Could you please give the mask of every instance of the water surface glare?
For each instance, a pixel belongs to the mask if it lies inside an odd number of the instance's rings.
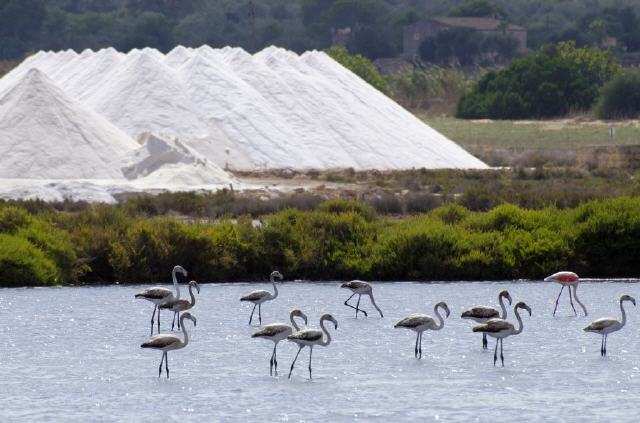
[[[618,298],[625,293],[640,299],[639,283],[604,282],[582,283],[577,292],[589,311],[589,317],[574,317],[565,291],[555,318],[551,316],[559,285],[551,283],[375,283],[374,297],[386,316],[381,319],[364,296],[361,304],[371,317],[355,319],[353,310],[341,304],[351,293],[335,283],[286,283],[279,285],[281,296],[263,306],[263,323],[288,320],[288,310],[298,306],[310,317],[310,326],[317,327],[320,314],[330,311],[339,321],[330,346],[313,350],[313,381],[308,381],[308,349],[303,350],[291,380],[286,378],[296,347],[283,341],[278,350],[280,377],[268,376],[272,342],[249,338],[255,327],[247,326],[251,305],[238,302],[241,295],[253,289],[271,289],[269,284],[204,284],[193,314],[199,319],[196,329],[187,321],[192,340],[186,349],[169,353],[171,380],[156,377],[161,352],[138,348],[148,336],[152,304],[132,297],[139,287],[0,289],[0,375],[1,421],[163,421],[474,421],[478,422],[553,421],[575,422],[596,421],[635,422],[640,412],[640,311],[627,302],[628,325],[609,337],[608,358],[600,358],[600,337],[581,330],[593,319],[604,316],[620,317]],[[497,305],[497,293],[507,288],[515,301],[524,300],[532,307],[533,317],[524,316],[524,333],[504,340],[505,368],[493,368],[493,339],[488,353],[481,350],[481,335],[471,333],[472,322],[459,319],[463,309],[474,304]],[[414,333],[392,327],[399,319],[413,312],[432,314],[434,304],[446,300],[452,312],[442,331],[424,333],[422,361],[413,358]],[[170,329],[171,313],[163,312],[163,331]]]

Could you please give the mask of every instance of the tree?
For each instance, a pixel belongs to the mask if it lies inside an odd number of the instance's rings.
[[[506,18],[506,14],[502,8],[494,5],[485,0],[466,0],[463,4],[449,11],[449,16],[460,17],[494,17],[500,19]]]
[[[361,55],[351,55],[346,49],[339,47],[332,47],[325,50],[326,53],[339,63],[354,73],[374,87],[385,94],[389,94],[389,88],[387,82],[379,73],[376,67],[365,57]]]
[[[640,114],[640,73],[629,71],[618,75],[610,81],[602,88],[600,98],[596,110],[597,116],[602,119],[622,119],[637,118]]]
[[[462,118],[487,118],[504,119],[545,118],[565,115],[572,110],[588,110],[597,98],[599,88],[619,71],[619,66],[614,61],[610,53],[599,50],[578,49],[571,43],[561,43],[556,46],[547,46],[538,52],[512,62],[510,66],[503,70],[485,75],[471,92],[459,100],[456,115]]]

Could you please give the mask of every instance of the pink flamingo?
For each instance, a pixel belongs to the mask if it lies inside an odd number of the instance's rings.
[[[576,300],[576,301],[582,308],[586,317],[588,314],[586,307],[580,301],[577,295],[577,287],[580,281],[579,277],[576,273],[568,271],[560,271],[544,279],[545,282],[555,282],[560,283],[562,287],[558,296],[556,300],[555,307],[553,313],[554,317],[557,310],[559,300],[562,293],[565,287],[569,287],[570,302],[574,312],[577,317],[577,313],[573,303],[571,290],[573,287],[573,296]]]

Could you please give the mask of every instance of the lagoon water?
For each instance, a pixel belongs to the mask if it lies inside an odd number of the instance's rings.
[[[238,300],[243,293],[260,288],[271,289],[269,284],[203,284],[194,313],[199,321],[196,328],[187,321],[191,342],[185,349],[169,353],[171,379],[156,377],[161,352],[138,348],[148,336],[152,304],[132,297],[142,286],[17,289],[0,289],[0,419],[4,421],[318,421],[330,422],[353,421],[466,421],[477,422],[556,421],[573,422],[598,421],[636,422],[640,411],[640,311],[627,302],[628,326],[609,337],[608,358],[600,358],[600,336],[581,331],[593,318],[610,315],[619,318],[618,298],[625,293],[640,299],[640,284],[617,282],[582,282],[577,293],[590,311],[589,317],[574,317],[565,291],[555,318],[551,316],[559,285],[548,283],[377,283],[373,292],[386,317],[380,318],[364,296],[362,303],[371,317],[355,319],[353,311],[341,303],[351,294],[336,283],[281,283],[279,298],[263,306],[263,323],[287,321],[290,308],[299,307],[309,315],[311,327],[317,327],[320,314],[330,311],[340,323],[330,347],[313,349],[313,381],[308,380],[308,348],[302,351],[291,381],[286,376],[297,347],[284,342],[279,345],[279,378],[268,376],[272,342],[249,338],[255,327],[247,326],[251,306]],[[524,332],[504,341],[505,368],[493,367],[493,339],[488,352],[481,349],[481,335],[471,333],[472,322],[459,319],[463,309],[477,303],[496,305],[499,290],[508,288],[515,301],[524,300],[533,308],[533,317],[524,316]],[[399,319],[413,312],[433,314],[433,305],[444,299],[453,311],[440,332],[425,332],[422,361],[413,358],[414,333],[392,327]],[[171,313],[163,312],[163,331],[170,328]]]

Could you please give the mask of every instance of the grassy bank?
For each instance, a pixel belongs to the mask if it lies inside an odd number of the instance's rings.
[[[546,149],[574,149],[582,146],[593,145],[604,145],[613,144],[608,132],[611,125],[616,128],[615,144],[640,144],[640,121],[624,121],[611,123],[602,121],[582,121],[575,119],[539,121],[504,121],[482,120],[467,120],[444,117],[423,117],[425,122],[451,139],[464,146],[481,146]]]
[[[329,201],[313,211],[286,210],[262,217],[258,225],[249,217],[205,223],[183,223],[172,217],[148,217],[113,206],[92,206],[79,211],[56,212],[43,210],[30,212],[23,208],[5,204],[0,208],[0,281],[3,286],[43,285],[99,282],[146,283],[165,281],[172,266],[180,263],[188,269],[192,278],[202,281],[228,281],[262,279],[275,267],[291,279],[300,278],[318,280],[362,278],[380,280],[427,280],[536,278],[557,270],[568,268],[589,276],[631,277],[640,275],[640,198],[624,198],[587,203],[572,209],[525,210],[511,205],[503,205],[487,212],[472,212],[458,205],[443,206],[425,214],[402,218],[383,217],[359,203],[344,201]]]

